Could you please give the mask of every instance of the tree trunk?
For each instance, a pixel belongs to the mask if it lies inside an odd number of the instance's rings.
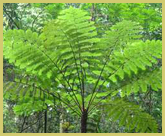
[[[65,132],[63,130],[63,121],[64,123],[63,118],[63,111],[60,115],[60,133],[61,133]]]
[[[81,117],[81,133],[86,133],[87,131],[87,119],[88,117],[87,112],[88,111],[84,110]]]
[[[45,110],[45,120],[44,129],[44,133],[47,133],[47,110]]]
[[[91,20],[91,21],[95,21],[96,17],[96,12],[95,3],[92,3],[91,12],[91,17],[92,15]]]

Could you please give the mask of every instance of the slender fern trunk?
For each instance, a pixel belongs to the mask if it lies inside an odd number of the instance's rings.
[[[47,133],[47,111],[46,109],[44,115],[45,113],[45,120],[44,129],[44,133]]]
[[[86,133],[87,131],[87,123],[88,115],[86,110],[84,110],[81,117],[81,133]]]
[[[60,133],[61,133],[65,132],[63,130],[63,111],[60,115]]]

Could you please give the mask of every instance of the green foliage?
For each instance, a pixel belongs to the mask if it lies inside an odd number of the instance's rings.
[[[53,19],[57,18],[58,15],[60,11],[64,8],[65,4],[63,3],[46,3],[48,4],[42,3],[32,3],[33,6],[39,8],[40,8],[51,15],[51,19],[52,17]]]
[[[42,100],[39,99],[38,101],[36,98],[35,103],[34,103],[33,99],[31,100],[26,99],[28,100],[24,100],[24,102],[21,102],[21,101],[13,108],[15,109],[13,109],[16,115],[20,115],[20,116],[22,115],[27,116],[31,115],[35,112],[39,112],[47,108],[46,105],[44,105]]]
[[[88,127],[87,132],[90,133],[101,133],[100,127],[101,115],[101,114],[99,110],[95,110],[92,114],[89,115],[89,118],[87,123]]]
[[[135,93],[137,93],[140,89],[142,92],[146,92],[150,86],[153,90],[157,91],[157,90],[162,88],[162,84],[161,82],[162,78],[162,74],[161,69],[156,69],[148,71],[147,71],[140,73],[140,76],[138,76],[129,81],[128,79],[127,83],[128,81],[128,84],[124,83],[122,84],[126,84],[120,89],[120,93],[121,97],[124,97],[126,95],[130,96],[129,95],[134,92]]]
[[[150,115],[146,113],[142,110],[140,106],[133,104],[129,102],[127,102],[121,99],[117,99],[113,100],[108,100],[105,106],[106,107],[106,111],[104,111],[110,114],[106,115],[111,118],[111,120],[115,121],[119,121],[119,126],[123,126],[126,128],[124,129],[132,130],[132,128],[135,132],[139,132],[146,133],[144,132],[150,133],[157,132],[157,124],[153,117]]]
[[[162,4],[160,3],[92,3],[94,4],[88,3],[84,3],[80,5],[80,8],[83,9],[87,10],[95,19],[95,22],[98,29],[99,34],[101,35],[105,30],[109,30],[110,27],[118,22],[122,21],[123,20],[129,20],[138,22],[144,29],[142,32],[143,36],[144,34],[144,39],[161,39],[162,29]]]
[[[12,133],[10,132],[16,133],[18,130],[17,126],[16,128],[16,124],[17,118],[13,115],[12,106],[10,104],[6,104],[8,103],[4,100],[6,99],[3,99],[3,133]]]
[[[7,59],[19,69],[22,70],[18,74],[13,81],[4,82],[5,97],[8,99],[18,100],[22,104],[15,106],[15,112],[19,115],[25,114],[29,115],[34,111],[40,111],[42,106],[39,104],[43,99],[43,104],[47,103],[46,100],[53,100],[54,97],[65,104],[80,116],[83,108],[87,108],[87,110],[91,110],[91,105],[102,100],[102,95],[105,99],[108,94],[113,92],[112,90],[120,92],[121,97],[142,91],[142,92],[146,92],[149,85],[156,91],[161,88],[161,69],[153,67],[158,64],[158,59],[161,59],[162,49],[162,42],[153,40],[142,41],[142,35],[140,34],[143,30],[139,24],[134,22],[125,20],[116,24],[109,30],[105,32],[101,38],[98,36],[96,28],[88,13],[82,10],[71,7],[70,8],[62,11],[56,19],[49,22],[43,29],[41,34],[31,31],[30,29],[26,31],[20,30],[11,30],[4,32],[4,37],[3,56]],[[126,123],[126,129],[135,129],[135,132],[157,132],[156,123],[152,117],[146,113],[143,113],[140,107],[130,104],[121,100],[122,101],[113,101],[110,113],[109,117],[113,116],[114,121],[119,118],[123,107],[125,108],[125,114],[122,114],[121,125]],[[31,106],[33,102],[29,97],[37,98],[35,106]],[[23,103],[20,101],[28,99],[28,103]],[[102,89],[108,91],[102,93]],[[20,112],[23,108],[24,112]],[[110,83],[109,87],[106,86]],[[133,122],[132,127],[130,124]],[[147,120],[143,122],[144,119]]]
[[[4,18],[3,23],[4,21],[4,29],[15,29],[13,28],[27,30],[28,28],[33,30],[39,32],[45,23],[49,21],[51,19],[51,15],[40,8],[36,7],[35,8],[32,4],[26,3],[5,3],[4,5],[3,3]]]

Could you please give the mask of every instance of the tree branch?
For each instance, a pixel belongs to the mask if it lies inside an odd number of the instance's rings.
[[[6,9],[4,5],[3,4],[3,8],[5,13],[14,24],[19,30],[20,28],[10,15],[8,14]]]

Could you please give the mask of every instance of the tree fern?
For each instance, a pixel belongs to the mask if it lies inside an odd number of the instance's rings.
[[[137,23],[129,21],[123,21],[116,24],[99,39],[94,22],[90,21],[90,18],[85,11],[73,8],[69,8],[61,12],[59,17],[55,20],[50,21],[43,29],[42,33],[38,34],[29,30],[25,31],[21,30],[10,30],[4,33],[4,37],[3,56],[7,59],[19,69],[23,71],[28,78],[21,77],[15,78],[15,81],[5,82],[4,90],[7,92],[14,92],[10,95],[19,94],[20,98],[24,98],[25,86],[26,86],[31,97],[35,97],[34,88],[37,95],[41,90],[46,96],[50,95],[55,98],[58,99],[64,103],[76,113],[84,118],[82,115],[87,114],[93,109],[94,105],[98,103],[108,96],[120,93],[121,97],[140,91],[146,92],[147,86],[151,86],[155,91],[161,88],[161,69],[153,67],[158,63],[158,59],[161,59],[162,49],[162,45],[161,41],[142,41],[140,33],[141,33],[142,29]],[[155,123],[152,128],[149,121],[149,124],[150,131],[156,132]],[[137,126],[136,131],[138,132],[142,129]],[[142,132],[149,132],[147,128]],[[143,115],[147,117],[150,116],[146,114]],[[120,116],[119,115],[116,111],[116,116]],[[87,119],[83,120],[86,124]],[[82,132],[86,132],[86,130],[82,130]],[[76,111],[74,109],[76,105]],[[17,97],[12,98],[16,99]]]

